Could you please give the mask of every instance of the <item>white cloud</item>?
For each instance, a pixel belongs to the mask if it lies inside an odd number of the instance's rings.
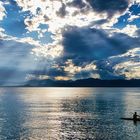
[[[3,39],[6,35],[5,34],[5,30],[2,28],[0,28],[0,39]]]
[[[124,62],[119,64],[114,67],[115,69],[115,73],[120,74],[118,75],[123,75],[126,77],[124,78],[131,79],[140,79],[140,62],[136,62],[129,60],[131,61]]]
[[[130,24],[126,25],[127,26],[121,29],[115,28],[111,30],[110,29],[110,33],[118,33],[116,32],[126,34],[131,37],[138,37],[137,31],[138,29],[139,28],[135,25],[128,25]]]
[[[3,19],[6,15],[6,11],[3,5],[3,2],[0,1],[0,20],[4,20]]]
[[[85,78],[89,78],[90,77],[94,78],[98,78],[100,77],[98,73],[97,72],[97,68],[95,62],[92,62],[92,63],[81,66],[78,66],[73,63],[71,59],[70,59],[65,62],[65,66],[59,66],[59,68],[63,68],[65,70],[63,71],[67,73],[67,77],[69,77],[69,79],[75,80],[75,75],[80,74],[80,79],[82,79],[82,77]],[[83,77],[82,74],[83,76],[84,71],[85,72],[89,73],[87,77],[85,76]]]
[[[75,66],[72,61],[73,60],[67,60],[69,61],[65,62],[66,66],[64,66],[64,71],[69,73],[70,74],[74,75],[75,74],[81,71],[83,69],[79,66]]]
[[[115,65],[113,67],[115,76],[116,75],[120,75],[125,76],[126,79],[140,79],[140,60],[139,62],[140,58],[140,50],[139,48],[135,48],[135,49],[130,50],[126,53],[125,54],[112,57],[110,59],[113,65],[113,62],[115,62]]]
[[[44,44],[44,46],[40,46],[33,49],[32,48],[32,53],[39,58],[47,58],[48,60],[52,60],[54,58],[58,57],[62,54],[63,48],[60,44],[59,46],[58,43],[54,43],[56,42],[49,44],[45,46]]]
[[[128,21],[131,22],[136,19],[140,18],[140,16],[136,15],[131,15],[129,19],[128,17]]]

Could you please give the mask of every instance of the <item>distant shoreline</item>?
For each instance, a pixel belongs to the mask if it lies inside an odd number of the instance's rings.
[[[139,79],[127,80],[120,79],[114,80],[103,80],[88,78],[90,79],[84,79],[73,81],[69,80],[71,81],[54,81],[49,79],[45,80],[31,80],[24,84],[20,85],[16,84],[16,85],[9,84],[11,85],[2,85],[1,83],[0,87],[140,87],[140,81]]]

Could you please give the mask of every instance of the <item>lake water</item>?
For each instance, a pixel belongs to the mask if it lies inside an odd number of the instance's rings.
[[[135,124],[133,121],[129,121],[121,120],[120,117],[132,117],[132,112],[136,111],[140,114],[140,88],[0,88],[0,140],[67,140],[71,139],[78,140],[140,140],[140,124],[139,122]]]

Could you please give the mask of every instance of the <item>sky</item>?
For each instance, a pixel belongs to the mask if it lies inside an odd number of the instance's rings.
[[[99,79],[140,79],[140,4],[140,0],[66,0],[0,0],[0,85],[7,85],[22,84],[34,79],[45,80],[43,79],[62,80],[72,80],[92,78]]]

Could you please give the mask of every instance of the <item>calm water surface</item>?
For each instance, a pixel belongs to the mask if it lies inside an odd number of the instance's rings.
[[[125,121],[118,118],[122,117],[132,117],[132,112],[136,111],[140,113],[140,88],[0,88],[0,140],[65,140],[69,139],[80,140],[140,140],[140,123],[134,124],[133,121]]]

